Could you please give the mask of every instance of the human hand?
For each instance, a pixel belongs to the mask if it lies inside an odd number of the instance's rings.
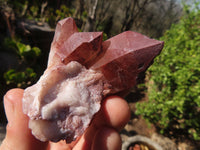
[[[28,127],[28,122],[29,118],[22,112],[22,103],[23,89],[13,89],[8,91],[4,97],[4,105],[8,122],[6,136],[0,148],[0,150],[72,150],[70,149],[77,150],[99,150],[97,149],[104,150],[121,150],[121,140],[120,136],[118,132],[123,128],[128,121],[130,117],[130,110],[126,101],[121,98],[116,96],[112,96],[107,98],[103,100],[101,108],[99,112],[95,116],[90,125],[84,134],[79,138],[75,141],[67,145],[64,140],[57,143],[49,142],[42,142],[38,140],[32,135],[30,130]]]

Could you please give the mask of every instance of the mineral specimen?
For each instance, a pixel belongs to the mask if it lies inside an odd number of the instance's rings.
[[[129,31],[124,32],[114,37],[103,42],[102,39],[102,32],[79,32],[73,19],[71,18],[67,18],[60,21],[57,25],[49,56],[48,66],[44,73],[36,84],[26,89],[25,90],[23,98],[23,112],[28,115],[30,119],[29,123],[29,127],[32,131],[32,134],[41,141],[49,141],[57,142],[60,140],[66,140],[67,144],[71,142],[83,134],[83,133],[89,125],[95,113],[99,112],[101,100],[108,95],[129,89],[136,84],[137,77],[140,73],[145,71],[151,64],[154,58],[159,54],[163,47],[164,43],[161,41],[154,40],[135,32]]]

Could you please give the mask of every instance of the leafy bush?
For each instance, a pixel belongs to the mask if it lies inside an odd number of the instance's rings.
[[[53,8],[49,8],[45,10],[45,12],[44,16],[45,20],[51,27],[55,27],[55,26],[58,21],[67,17],[69,17],[73,16],[73,15],[75,11],[73,8],[70,8],[64,5],[61,5],[59,9],[54,10]]]
[[[17,54],[20,60],[25,62],[29,64],[35,62],[33,61],[37,61],[36,60],[39,55],[40,57],[41,51],[38,47],[32,47],[29,45],[24,44],[19,40],[13,40],[9,38],[5,38],[4,43],[4,47],[8,50],[13,52]]]
[[[75,10],[74,8],[70,8],[70,6],[67,6],[65,1],[61,2],[53,1],[42,1],[42,2],[39,0],[32,1],[24,0],[5,0],[5,1],[13,10],[16,16],[20,18],[24,18],[37,21],[40,24],[46,22],[53,28],[55,28],[56,24],[58,21],[67,17],[73,16],[74,12],[75,14]],[[88,14],[84,14],[82,15],[86,15]]]
[[[25,88],[29,85],[30,85],[34,82],[35,82],[37,76],[35,72],[34,72],[32,68],[26,68],[26,70],[25,71],[17,72],[16,70],[12,69],[11,69],[5,73],[4,74],[4,78],[6,82],[7,85],[13,85],[15,87]]]
[[[148,85],[148,89],[149,101],[142,103],[137,103],[137,111],[136,113],[141,115],[150,122],[155,124],[162,133],[169,134],[173,136],[179,136],[178,133],[187,135],[196,140],[200,140],[200,71],[200,12],[199,8],[193,9],[189,8],[189,6],[185,6],[185,13],[181,21],[177,24],[172,26],[165,34],[161,39],[161,40],[165,41],[165,46],[161,54],[155,61],[155,62],[149,71],[150,73],[150,81]]]
[[[38,78],[38,74],[33,70],[37,67],[38,59],[39,58],[41,54],[41,50],[37,47],[32,47],[29,45],[24,44],[18,40],[13,40],[9,38],[5,38],[4,41],[3,46],[5,51],[9,52],[9,51],[16,55],[17,58],[18,56],[18,64],[16,68],[14,69],[10,69],[3,73],[3,79],[6,85],[13,88],[14,87],[26,88],[28,86],[34,83],[35,83]]]

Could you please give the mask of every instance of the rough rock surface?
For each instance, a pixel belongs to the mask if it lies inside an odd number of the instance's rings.
[[[29,126],[32,130],[32,132],[36,137],[42,141],[50,140],[56,142],[62,139],[66,139],[68,143],[74,140],[83,133],[88,126],[93,116],[100,108],[100,104],[105,88],[102,74],[96,71],[89,69],[87,69],[76,61],[73,61],[66,65],[56,66],[48,69],[40,79],[38,83],[26,89],[24,94],[23,101],[23,110],[30,118]]]
[[[152,39],[135,32],[129,31],[122,33],[106,41],[102,42],[102,32],[79,32],[73,19],[71,18],[67,18],[58,22],[55,32],[54,38],[51,47],[47,69],[36,84],[26,89],[25,90],[23,100],[23,112],[28,115],[30,119],[29,124],[29,128],[32,129],[32,134],[41,141],[51,141],[56,142],[62,139],[69,143],[82,135],[85,130],[89,125],[94,114],[99,111],[102,98],[109,94],[111,94],[128,89],[136,84],[136,80],[139,74],[147,69],[151,64],[154,58],[159,54],[163,47],[163,42]]]

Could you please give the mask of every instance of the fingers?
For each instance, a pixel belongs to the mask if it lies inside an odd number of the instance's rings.
[[[4,97],[4,105],[7,118],[8,122],[7,128],[6,137],[3,142],[0,149],[3,150],[9,149],[12,150],[12,149],[19,150],[31,150],[35,149],[40,150],[40,149],[44,150],[46,148],[47,144],[48,143],[44,143],[37,140],[33,137],[29,128],[28,127],[28,118],[22,111],[22,104],[23,90],[21,89],[14,89],[9,91],[8,91]]]
[[[101,108],[101,109],[96,115],[93,120],[91,124],[85,133],[81,138],[77,144],[74,148],[75,149],[73,150],[84,149],[82,150],[91,149],[92,144],[94,141],[94,137],[96,136],[97,132],[98,131],[103,128],[106,127],[112,130],[113,134],[115,130],[115,136],[117,133],[117,131],[121,130],[129,120],[130,116],[130,111],[129,107],[127,103],[124,99],[121,98],[116,96],[113,96],[108,98],[103,101]],[[101,136],[98,137],[101,138]]]
[[[130,117],[130,111],[128,105],[125,100],[119,97],[113,96],[108,98],[102,102],[101,110],[97,113],[92,122],[90,126],[87,130],[85,134],[82,136],[78,142],[77,141],[69,145],[67,145],[61,141],[60,146],[52,144],[51,145],[50,149],[55,148],[61,147],[65,148],[70,149],[74,146],[74,150],[78,149],[78,150],[82,149],[83,150],[94,148],[92,149],[105,149],[109,150],[116,149],[116,150],[121,148],[121,142],[120,137],[117,131],[123,128],[128,121]],[[6,138],[0,148],[1,150],[5,149],[28,150],[36,149],[38,150],[47,148],[47,143],[44,143],[37,140],[32,136],[31,132],[28,128],[28,117],[22,113],[22,101],[21,101],[23,94],[23,90],[19,89],[14,89],[9,91],[8,91],[4,98],[4,103],[7,117],[8,121]]]
[[[72,146],[68,144],[65,144],[67,143],[63,140],[56,143],[52,142],[51,143],[50,141],[47,149],[50,150],[71,150],[72,148]]]
[[[80,139],[75,139],[77,140],[70,143],[71,144],[66,144],[66,141],[64,140],[62,140],[56,143],[52,142],[49,142],[49,144],[47,150],[69,150],[73,149],[73,148],[79,140]]]
[[[114,128],[119,131],[126,125],[130,118],[130,109],[126,101],[120,97],[115,96],[111,96],[104,101],[102,105],[102,111],[101,109],[99,119],[96,120],[96,124],[100,124],[107,125]]]
[[[90,149],[95,150],[121,150],[121,139],[119,133],[115,130],[114,129],[105,127],[105,128],[100,129],[96,134],[94,138],[94,142],[93,142],[91,147],[93,147]]]

